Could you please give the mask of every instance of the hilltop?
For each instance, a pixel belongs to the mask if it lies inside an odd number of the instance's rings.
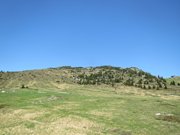
[[[164,88],[166,89],[168,84],[167,84],[166,80],[162,77],[157,77],[136,67],[125,68],[108,66],[90,67],[86,68],[82,67],[78,67],[64,66],[65,67],[52,68],[37,70],[32,70],[16,72],[0,72],[0,88],[18,88],[22,87],[22,88],[26,87],[31,88],[61,88],[62,84],[66,83],[69,84],[92,85],[109,85],[113,87],[117,87],[121,85],[139,87],[139,88],[148,89],[159,89]]]

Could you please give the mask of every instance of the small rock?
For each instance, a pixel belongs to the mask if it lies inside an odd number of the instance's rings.
[[[161,115],[161,113],[157,113],[154,115],[159,116]]]
[[[174,116],[174,114],[167,114],[167,116]]]

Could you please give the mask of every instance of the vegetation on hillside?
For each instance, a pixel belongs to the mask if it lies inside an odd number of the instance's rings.
[[[95,85],[106,84],[114,86],[117,84],[120,84],[128,86],[133,86],[142,88],[146,89],[151,89],[167,88],[166,81],[166,80],[161,77],[157,76],[159,77],[154,76],[149,73],[143,71],[136,68],[121,68],[106,66],[102,66],[104,67],[99,67],[87,69],[82,73],[75,76],[75,79],[78,84],[83,84],[85,85],[90,84]]]
[[[175,87],[179,88],[180,86],[180,76],[170,76],[172,77],[165,79],[167,80],[167,84],[171,85],[169,86],[171,87]]]
[[[23,84],[26,87],[32,87],[53,88],[58,87],[59,84],[64,83],[76,83],[82,85],[99,85],[103,84],[110,85],[113,87],[117,87],[117,85],[121,85],[132,86],[141,88],[146,89],[161,89],[161,88],[165,89],[169,86],[168,85],[166,81],[163,77],[157,77],[150,74],[139,69],[134,67],[128,68],[124,68],[108,66],[92,67],[85,68],[81,67],[62,66],[64,67],[55,68],[51,68],[42,70],[36,70],[17,72],[0,72],[0,87],[2,88],[17,87],[22,87]]]

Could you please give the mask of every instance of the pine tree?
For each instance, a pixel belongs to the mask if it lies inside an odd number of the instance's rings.
[[[170,85],[176,85],[174,80],[170,82]]]

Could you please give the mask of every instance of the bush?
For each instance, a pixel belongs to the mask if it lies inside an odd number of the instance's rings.
[[[26,87],[25,86],[23,83],[21,87],[22,89]]]
[[[23,83],[21,87],[22,89],[27,88],[29,87],[27,85],[26,87]]]

